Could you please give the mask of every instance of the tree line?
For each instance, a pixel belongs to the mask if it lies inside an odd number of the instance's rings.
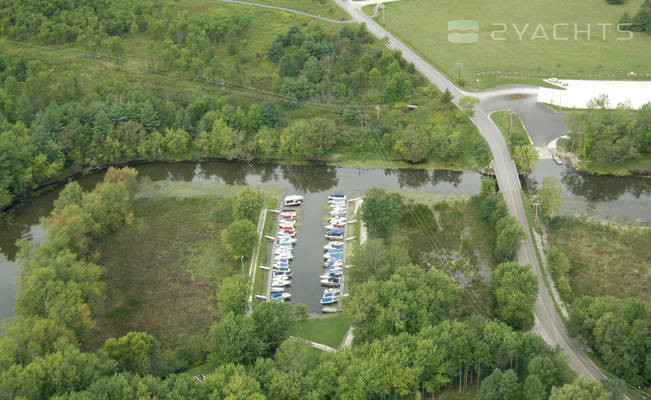
[[[394,158],[417,162],[427,159],[475,159],[478,165],[487,162],[490,152],[462,111],[453,111],[449,97],[430,88],[420,88],[422,78],[405,63],[397,52],[380,50],[363,28],[344,28],[336,33],[326,33],[317,25],[309,25],[307,29],[291,28],[273,41],[267,56],[279,73],[260,72],[267,79],[282,76],[282,81],[269,83],[290,102],[254,101],[236,95],[224,96],[176,94],[171,98],[162,96],[159,88],[148,87],[119,78],[87,82],[77,69],[60,73],[48,61],[2,52],[0,58],[0,209],[10,205],[17,196],[59,176],[64,172],[92,166],[137,160],[198,159],[203,157],[321,160],[336,152],[360,158]],[[383,97],[397,103],[408,98],[421,99],[425,103],[422,111],[405,112],[401,106],[384,109],[377,114],[356,106],[353,102],[381,102]],[[300,99],[328,102],[334,100],[353,104],[331,117],[325,118],[292,101]],[[427,133],[428,151],[415,158],[404,149],[412,146],[407,132],[422,126]],[[405,85],[386,96],[381,92],[392,85]],[[237,51],[245,53],[250,50],[243,48]],[[255,71],[253,64],[246,70]]]
[[[608,109],[608,97],[600,97],[591,101],[587,111],[573,111],[568,117],[572,131],[568,133],[570,149],[585,160],[601,162],[616,163],[648,157],[651,152],[651,103],[647,103],[638,110],[633,110],[621,107],[614,109]]]

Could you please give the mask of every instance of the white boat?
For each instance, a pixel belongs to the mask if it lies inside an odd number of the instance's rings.
[[[291,285],[291,280],[285,279],[273,279],[271,285],[273,287],[286,287]]]
[[[337,278],[328,278],[326,279],[321,279],[320,281],[321,285],[329,287],[339,287],[341,282],[341,280]]]
[[[346,223],[347,221],[345,217],[331,217],[328,222],[331,223]]]
[[[346,200],[346,195],[344,194],[332,194],[328,196],[329,201],[330,200]]]
[[[342,276],[344,272],[340,271],[333,271],[325,274],[320,275],[320,279],[325,279],[337,277],[337,278]]]
[[[341,271],[343,270],[343,268],[339,266],[331,266],[326,268],[326,272]]]
[[[346,210],[340,209],[334,209],[329,212],[329,215],[334,216],[342,216],[346,215]]]
[[[341,241],[332,241],[322,247],[326,250],[331,249],[343,249],[344,243]]]
[[[271,295],[271,299],[274,300],[278,299],[283,300],[289,299],[291,296],[291,294],[287,292],[272,292]]]
[[[271,288],[270,286],[270,291],[273,292],[283,292],[285,291],[285,287],[278,287],[272,286]]]
[[[293,251],[291,247],[289,248],[288,248],[285,246],[278,246],[280,247],[276,247],[274,251],[274,254],[281,255],[288,255],[292,256],[293,255]]]
[[[288,236],[283,235],[277,238],[277,242],[280,244],[293,244],[297,242],[297,239]]]
[[[286,197],[285,198],[283,204],[288,207],[296,206],[300,206],[304,200],[304,196],[295,195],[291,195]]]
[[[295,220],[281,220],[278,225],[279,227],[292,228],[293,230],[294,226],[295,228],[296,222]]]
[[[338,260],[343,258],[343,251],[339,251],[335,250],[334,251],[330,251],[324,254],[323,257],[325,259],[329,259]]]
[[[326,288],[324,291],[324,296],[327,293],[340,293],[340,289],[338,288]]]
[[[332,260],[324,262],[324,268],[335,267],[342,267],[343,265],[343,261],[339,260]]]
[[[345,226],[345,224],[342,224],[335,223],[328,225],[323,228],[330,230],[335,229],[343,229]]]

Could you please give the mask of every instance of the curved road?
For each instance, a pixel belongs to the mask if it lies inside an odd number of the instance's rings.
[[[530,264],[538,279],[539,294],[535,306],[536,330],[550,345],[558,345],[568,355],[571,367],[580,375],[592,379],[602,379],[606,377],[569,336],[556,310],[543,279],[540,266],[537,259],[529,229],[520,192],[520,183],[516,169],[500,131],[488,115],[499,108],[499,98],[508,99],[508,93],[523,93],[530,97],[535,94],[536,88],[528,87],[500,89],[475,95],[482,100],[475,110],[475,114],[471,119],[489,145],[494,159],[498,184],[508,206],[510,214],[516,217],[523,227],[527,236],[518,254],[518,261],[522,264]],[[381,39],[388,38],[387,46],[392,49],[401,51],[404,59],[414,64],[415,68],[442,91],[448,89],[453,96],[457,105],[460,98],[469,94],[458,88],[442,74],[424,60],[408,47],[370,18],[348,0],[333,0],[341,7],[350,14],[355,21],[366,24],[369,32]]]
[[[309,17],[318,19],[324,21],[334,23],[350,23],[357,22],[354,18],[346,20],[338,20],[320,16],[318,15],[296,10],[271,5],[255,3],[237,0],[218,0],[222,2],[238,4],[259,7],[272,9]]]

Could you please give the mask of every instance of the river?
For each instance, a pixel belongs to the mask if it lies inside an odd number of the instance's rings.
[[[318,279],[324,242],[322,221],[329,192],[339,192],[354,195],[373,187],[451,194],[476,194],[479,189],[480,174],[473,172],[377,169],[312,166],[307,167],[239,162],[213,161],[198,163],[158,163],[135,166],[141,176],[154,180],[171,180],[201,182],[212,182],[235,185],[270,186],[282,188],[288,194],[299,194],[305,196],[305,203],[301,206],[295,255],[293,286],[291,290],[294,302],[306,303],[312,312],[318,310],[321,290]],[[565,202],[561,208],[564,213],[580,212],[619,223],[651,221],[651,180],[638,178],[596,177],[585,175],[567,167],[558,167],[550,160],[541,160],[536,169],[524,182],[524,186],[539,185],[544,176],[554,175],[561,178]],[[24,239],[40,241],[45,234],[38,220],[51,212],[53,202],[62,188],[58,188],[34,199],[0,225],[0,320],[12,316],[15,299],[15,282],[20,269],[16,262],[17,240]],[[101,172],[78,180],[85,189],[89,190],[103,177]]]

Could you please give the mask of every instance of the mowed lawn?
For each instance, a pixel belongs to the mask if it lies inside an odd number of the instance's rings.
[[[574,218],[556,228],[550,229],[550,243],[565,252],[571,262],[572,270],[569,277],[574,296],[586,295],[595,296],[610,295],[621,298],[636,297],[646,301],[651,301],[651,293],[648,288],[648,284],[651,280],[651,251],[648,246],[651,241],[651,229],[636,227],[618,227],[576,218]]]
[[[531,0],[520,2],[505,0],[480,1],[474,0],[401,0],[386,4],[385,26],[434,65],[453,79],[457,79],[457,62],[462,63],[461,76],[469,87],[475,87],[478,73],[502,71],[501,75],[481,75],[481,88],[512,83],[538,83],[540,77],[559,76],[579,76],[585,78],[612,79],[614,75],[621,79],[629,72],[651,74],[651,35],[636,32],[632,40],[616,40],[628,35],[616,31],[615,26],[625,11],[634,16],[643,0],[627,0],[626,4],[618,6],[608,5],[605,0],[545,0]],[[475,20],[479,22],[479,39],[477,43],[457,44],[448,42],[448,20]],[[492,23],[507,23],[507,32],[497,35],[508,39],[503,41],[491,40],[491,31],[504,29],[491,26]],[[550,40],[531,39],[539,22],[543,27]],[[578,40],[574,40],[574,26],[575,22],[580,30],[586,30],[587,24],[591,24],[591,40],[587,40],[585,33],[578,33]],[[553,41],[553,25],[562,23],[570,26],[558,26],[557,37],[569,37],[567,41]],[[606,28],[606,41],[602,39],[602,27],[597,23],[610,23],[614,25]],[[529,24],[520,41],[512,23],[517,26],[520,33]],[[523,77],[523,73],[539,77]],[[600,74],[600,76],[586,76],[586,74]],[[380,15],[376,21],[383,22]]]
[[[327,315],[311,316],[308,320],[300,322],[295,322],[290,329],[289,333],[290,335],[326,345],[337,349],[342,343],[344,337],[350,326],[350,324],[342,314],[331,315]]]

